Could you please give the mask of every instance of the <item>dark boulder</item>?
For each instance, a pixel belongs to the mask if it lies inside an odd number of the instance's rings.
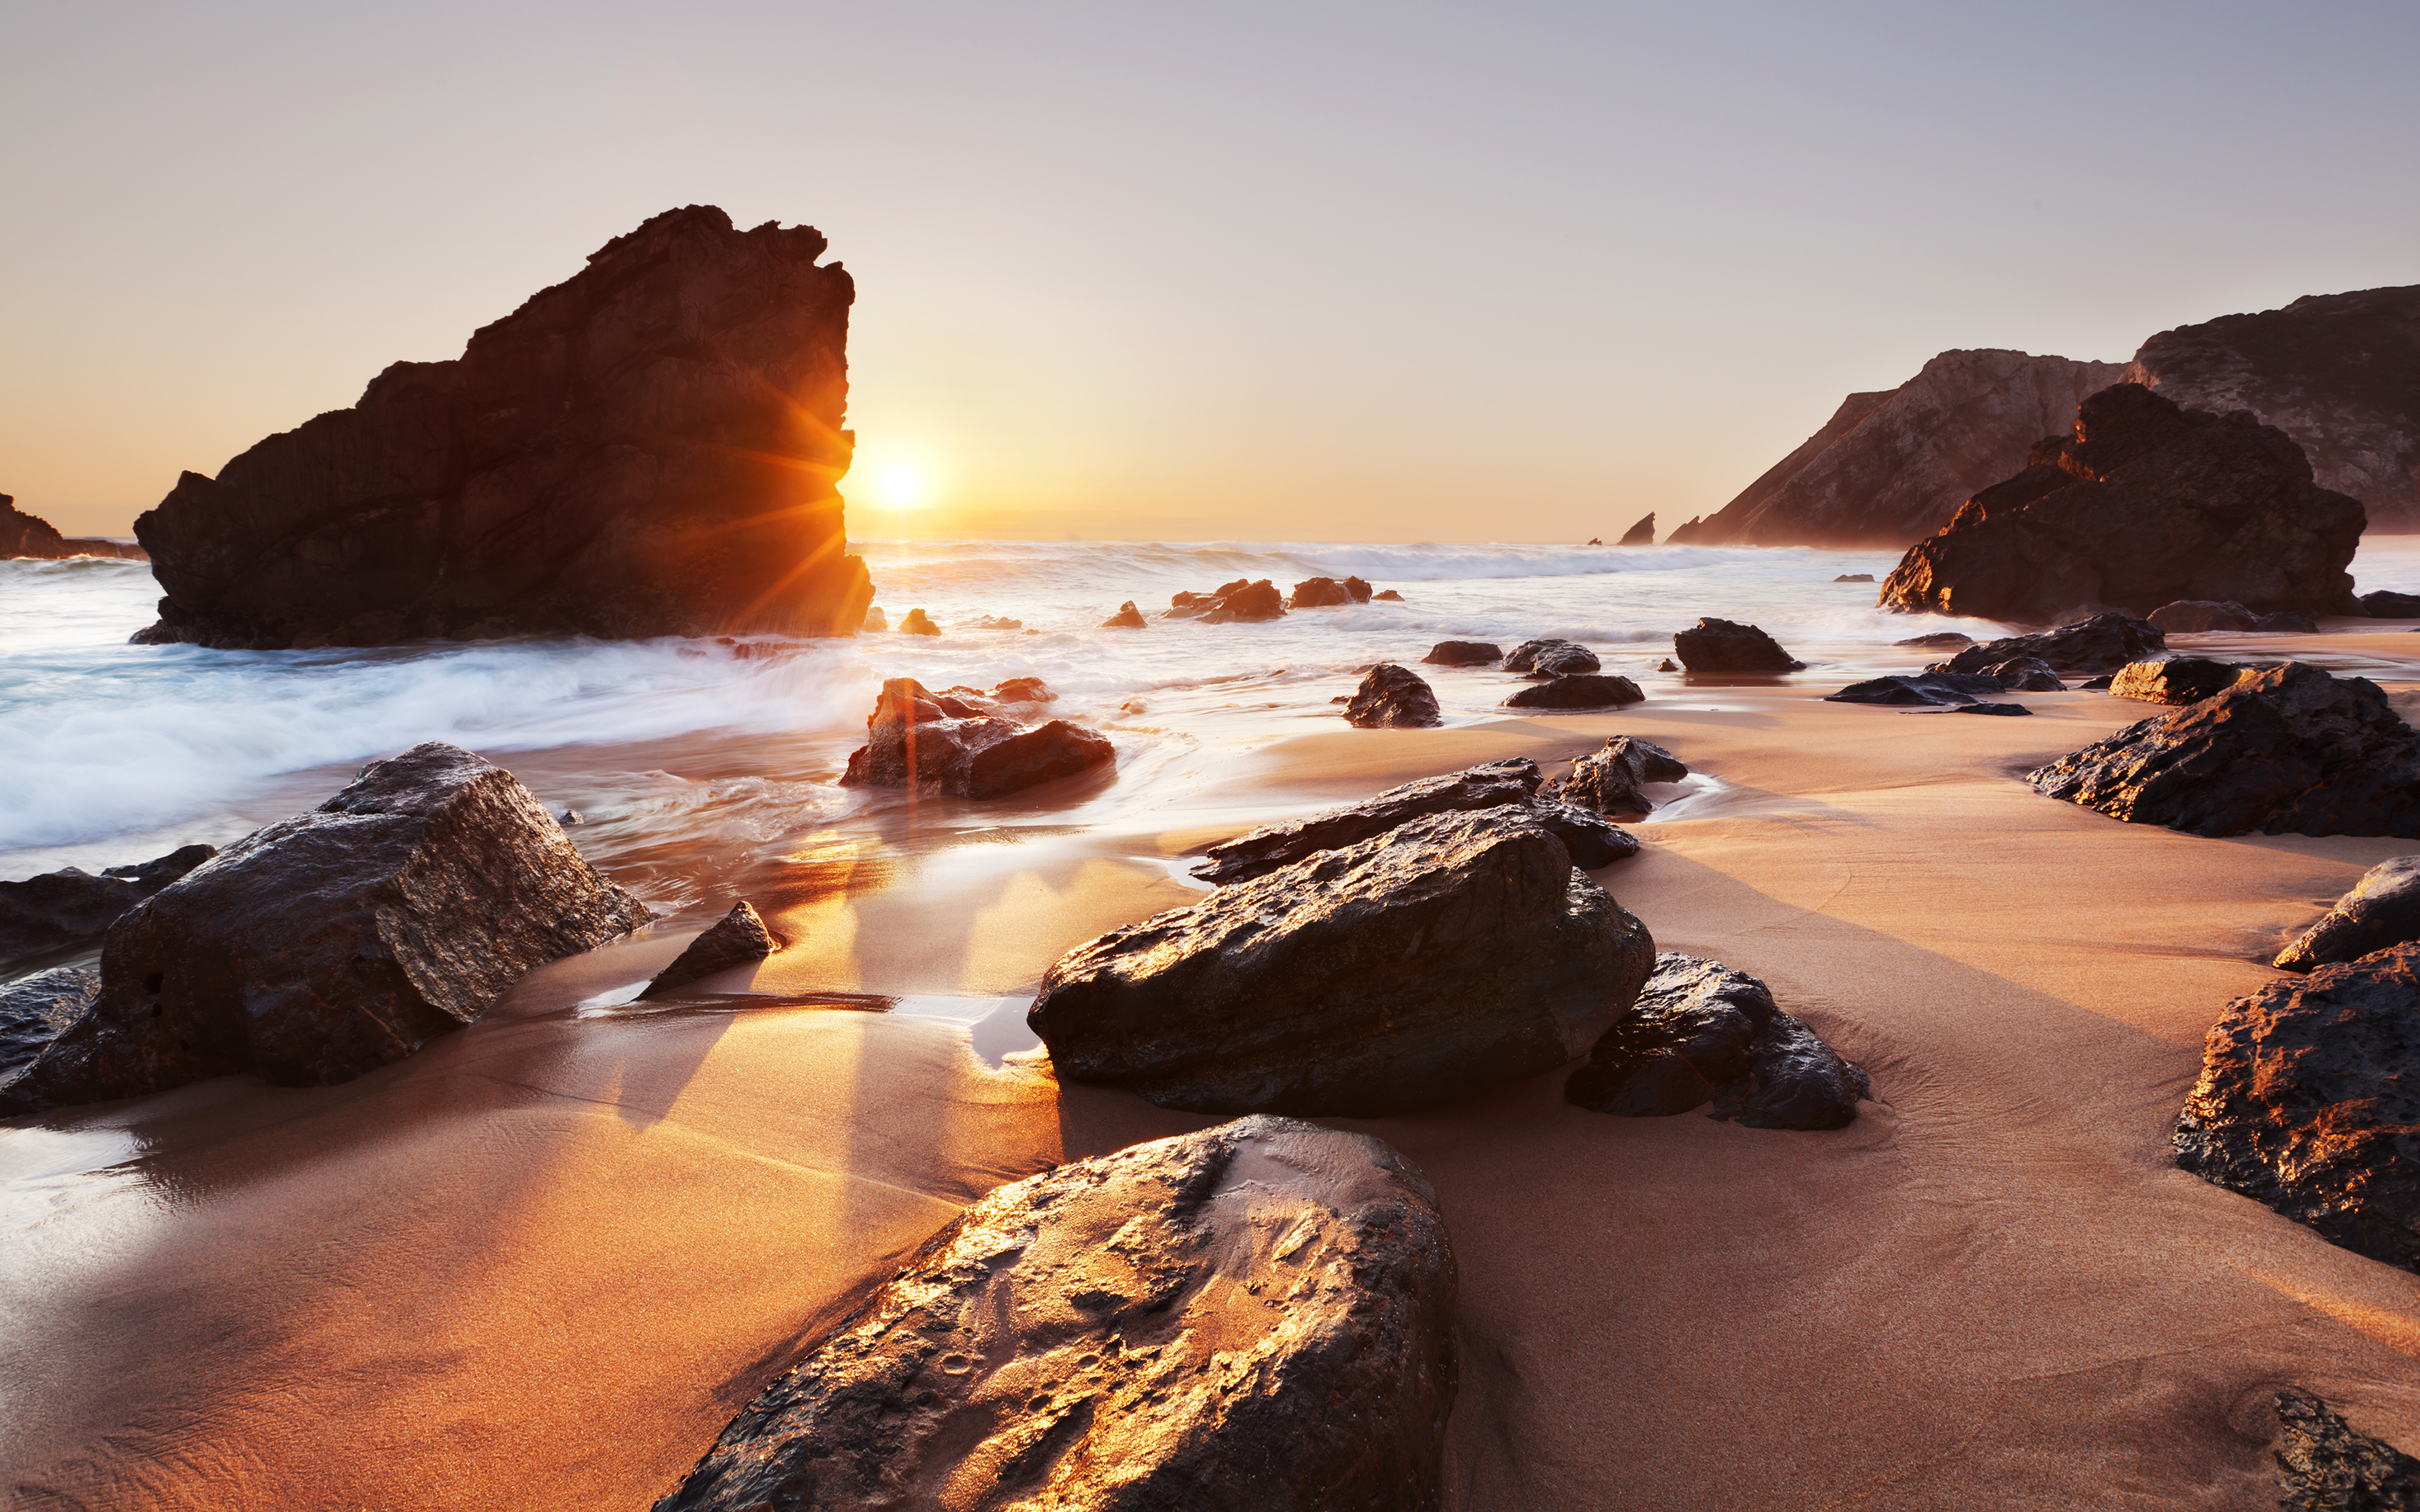
[[[2397,856],[2374,866],[2313,925],[2277,955],[2273,963],[2278,969],[2305,972],[2322,964],[2350,962],[2380,949],[2420,940],[2420,856]]]
[[[1619,675],[1580,673],[1561,676],[1519,689],[1504,702],[1505,706],[1518,708],[1572,709],[1613,707],[1641,702],[1645,696],[1634,682]]]
[[[1283,1112],[1310,1116],[1373,1117],[1440,1106],[1551,1070],[1583,1053],[1631,1004],[1653,957],[1648,931],[1574,864],[1564,842],[1522,808],[1509,807],[1418,818],[1383,835],[1224,888],[1201,903],[1104,935],[1069,952],[1051,967],[1027,1017],[1063,1080],[1125,1088],[1162,1106],[1202,1112]]]
[[[1931,706],[1963,704],[2004,691],[1997,678],[1987,675],[1931,671],[1918,675],[1890,675],[1854,684],[1828,697],[1824,701],[1895,706]]]
[[[1236,579],[1207,594],[1180,594],[1172,596],[1169,618],[1197,618],[1208,623],[1259,622],[1281,618],[1285,612],[1283,596],[1271,581]]]
[[[1422,659],[1424,664],[1460,667],[1484,665],[1498,661],[1503,655],[1500,648],[1494,643],[1454,640],[1437,642]]]
[[[2281,979],[2231,1004],[2206,1038],[2203,1068],[2176,1126],[2177,1165],[2306,1225],[2333,1242],[2407,1271],[2420,1271],[2420,945],[2398,945],[2344,964],[2319,965],[2305,977]]]
[[[1834,1053],[1802,1021],[1780,1011],[1763,982],[1711,961],[1668,952],[1659,955],[1631,1013],[1611,1026],[1566,1084],[1566,1099],[1576,1106],[1626,1117],[1666,1117],[1713,1103],[1712,1117],[1760,1128],[1826,1130],[1843,1128],[1855,1119],[1857,1103],[1871,1096],[1867,1074]]]
[[[2211,698],[2138,723],[2027,775],[2036,790],[2136,823],[2151,823],[2209,837],[2260,832],[2420,837],[2420,738],[2394,713],[2378,686],[2362,677],[2337,678],[2307,663],[2289,663],[2248,673]]]
[[[1253,1118],[1079,1161],[1001,1187],[967,1208],[829,1337],[748,1404],[657,1512],[851,1512],[875,1507],[1165,1509],[1169,1512],[1435,1512],[1444,1503],[1444,1432],[1455,1392],[1455,1264],[1433,1190],[1417,1169],[1377,1139],[1280,1119]]]
[[[2278,1506],[2286,1512],[2413,1512],[2420,1507],[2420,1460],[2356,1429],[2318,1396],[2290,1389],[2277,1392],[2274,1402],[2281,1431],[2273,1453],[2280,1471]]]
[[[1118,611],[1101,624],[1101,627],[1138,628],[1147,627],[1148,622],[1132,600],[1124,602]]]
[[[87,968],[59,967],[0,984],[0,1099],[5,1099],[8,1089],[65,1029],[90,1008],[101,987],[99,972]]]
[[[148,862],[105,869],[98,877],[72,867],[16,882],[0,882],[0,972],[97,941],[109,926],[132,908],[217,855],[215,848],[194,843]]]
[[[2113,696],[2150,702],[2181,705],[2196,702],[2232,686],[2249,669],[2243,665],[2196,657],[2171,657],[2129,664],[2113,676],[2108,690]]]
[[[2283,633],[2318,633],[2319,626],[2310,617],[2286,610],[2275,610],[2258,616],[2252,628],[2255,632],[2274,634]]]
[[[219,1075],[251,1072],[278,1086],[340,1083],[408,1056],[430,1039],[477,1020],[501,995],[535,966],[593,948],[646,921],[650,911],[583,861],[554,819],[511,774],[451,745],[430,742],[364,768],[357,779],[313,811],[254,831],[114,924],[103,943],[100,996],[0,1098],[0,1114],[142,1094]]]
[[[854,284],[813,227],[736,229],[721,209],[694,206],[659,214],[591,255],[585,269],[473,333],[458,360],[390,365],[356,402],[256,443],[210,479],[192,472],[134,525],[163,590],[160,622],[137,639],[256,648],[560,632],[623,638],[761,631],[845,634],[860,625],[872,591],[861,560],[848,554],[838,480],[850,467],[845,345]]]
[[[2311,614],[2354,611],[2348,568],[2366,520],[2359,501],[2315,485],[2304,453],[2290,438],[2242,412],[2225,417],[2184,409],[2138,384],[2120,383],[2084,399],[2071,437],[2054,437],[2036,445],[2026,469],[1969,499],[1937,535],[1912,547],[1879,592],[1883,607],[2045,624],[2080,606],[2106,605],[2139,612],[2187,598],[2238,602],[2258,611],[2284,609]]]
[[[1959,714],[1991,716],[2030,716],[2033,710],[2022,704],[2000,702],[1980,702],[1960,704],[1945,712]]]
[[[1442,724],[1439,707],[1432,687],[1417,674],[1399,665],[1383,663],[1371,669],[1344,707],[1343,717],[1357,728],[1429,728]]]
[[[2065,686],[2048,663],[2039,657],[2026,656],[2013,658],[1984,669],[1983,675],[1995,679],[2005,691],[2064,691]]]
[[[1636,522],[1620,539],[1618,544],[1624,547],[1651,545],[1654,543],[1655,530],[1655,514],[1652,512]]]
[[[2020,657],[2037,657],[2059,673],[2093,673],[2110,671],[2165,650],[2164,633],[2149,622],[2123,614],[2106,613],[2041,633],[2006,638],[1983,643],[1970,643],[1942,665],[1944,671],[1977,673],[1991,666]]]
[[[1320,577],[1296,583],[1285,607],[1290,609],[1349,605],[1356,601],[1343,584],[1331,578]]]
[[[938,638],[942,632],[921,607],[909,610],[903,618],[898,627],[899,633]]]
[[[993,709],[945,694],[933,694],[911,677],[886,680],[868,720],[869,743],[851,754],[840,785],[896,787],[977,798],[995,797],[1110,764],[1116,755],[1110,741],[1097,733],[1057,718],[1029,729],[999,716]]]
[[[1373,595],[1373,585],[1356,576],[1348,576],[1343,581],[1343,586],[1354,603],[1364,603],[1370,601]]]
[[[1974,639],[1960,632],[1935,632],[1893,641],[1894,647],[1938,648],[1965,647],[1975,644]]]
[[[1654,804],[1641,791],[1646,784],[1677,782],[1688,775],[1688,769],[1671,752],[1655,744],[1631,736],[1610,738],[1601,750],[1576,759],[1571,773],[1546,790],[1556,798],[1593,811],[1619,817],[1642,816],[1652,811]]]
[[[2403,619],[2420,619],[2420,595],[2380,590],[2360,595],[2359,601],[2364,610],[2372,617]]]
[[[1832,580],[1836,583],[1870,583],[1875,580],[1873,575],[1869,573],[1845,574],[1838,576]]]
[[[741,899],[720,921],[694,938],[676,959],[652,979],[640,995],[642,999],[664,995],[706,976],[765,959],[779,949],[779,944],[751,903]]]
[[[2240,603],[2207,600],[2181,600],[2164,605],[2150,611],[2146,617],[2166,633],[2203,633],[2216,631],[2250,631],[2261,617]]]
[[[1805,667],[1760,627],[1715,618],[1701,618],[1694,627],[1674,634],[1675,656],[1691,673],[1744,673],[1792,671]]]
[[[1522,673],[1541,672],[1558,675],[1599,671],[1601,665],[1597,657],[1584,646],[1567,640],[1541,639],[1524,642],[1504,657],[1504,670]]]

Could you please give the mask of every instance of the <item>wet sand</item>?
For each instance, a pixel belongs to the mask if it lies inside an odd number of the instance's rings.
[[[2397,841],[2288,837],[2211,841],[2121,823],[2031,794],[2014,774],[2156,710],[2087,693],[2024,696],[2035,718],[1982,719],[1820,703],[1815,687],[1707,687],[1609,716],[1533,717],[1438,732],[1344,732],[1296,738],[1208,772],[1180,806],[1081,832],[989,833],[943,811],[815,860],[817,884],[766,911],[790,948],[700,991],[1013,995],[1081,939],[1194,897],[1166,861],[1249,823],[1502,754],[1561,759],[1623,732],[1665,743],[1694,768],[1637,858],[1597,873],[1659,942],[1750,970],[1873,1076],[1878,1103],[1835,1134],[1748,1130],[1705,1119],[1617,1119],[1563,1106],[1555,1076],[1441,1114],[1354,1123],[1403,1148],[1436,1182],[1462,1267],[1462,1385],[1449,1456],[1456,1508],[2263,1507],[2273,1504],[2269,1392],[2301,1383],[2405,1449],[2420,1449],[2420,1279],[2360,1257],[2170,1165],[2168,1129],[2222,1005],[2274,976],[2261,962]],[[230,1078],[148,1101],[17,1125],[0,1156],[59,1175],[8,1186],[12,1266],[0,1286],[0,1463],[20,1506],[641,1507],[674,1483],[738,1405],[962,1203],[1045,1165],[1213,1122],[1050,1080],[1046,1060],[1015,1055],[994,1071],[952,1026],[842,1008],[613,1010],[594,1004],[670,959],[685,931],[672,930],[536,973],[489,1021],[353,1085],[298,1092]]]

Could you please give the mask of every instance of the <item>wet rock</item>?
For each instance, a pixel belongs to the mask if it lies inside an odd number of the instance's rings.
[[[1643,701],[1644,694],[1632,680],[1618,675],[1582,673],[1554,677],[1552,681],[1535,684],[1518,690],[1504,702],[1507,707],[1564,709],[1614,707]]]
[[[558,822],[566,828],[577,826],[585,823],[584,816],[576,810],[566,809],[558,817]]]
[[[909,787],[921,792],[981,798],[998,796],[1113,764],[1115,749],[1105,736],[1060,719],[1027,729],[990,710],[944,694],[935,695],[911,677],[886,680],[868,720],[869,742],[851,755],[840,783],[844,786]]]
[[[1875,580],[1872,574],[1844,574],[1836,577],[1833,581],[1837,583],[1870,583]]]
[[[2420,739],[2390,708],[2382,692],[2366,678],[2336,678],[2307,663],[2291,662],[2246,674],[2214,696],[2130,727],[2027,775],[2036,790],[2136,823],[2151,823],[2209,837],[2262,832],[2420,837]]]
[[[2203,633],[2214,631],[2249,631],[2260,617],[2240,603],[2207,600],[2181,600],[2164,605],[2150,611],[2146,617],[2164,631],[2170,633]]]
[[[1652,811],[1654,804],[1642,794],[1644,784],[1678,782],[1688,775],[1688,768],[1665,748],[1633,736],[1619,736],[1608,740],[1602,750],[1575,759],[1572,772],[1546,791],[1554,797],[1600,813],[1621,817],[1642,816]]]
[[[1443,1504],[1443,1434],[1454,1395],[1455,1265],[1433,1191],[1419,1171],[1379,1140],[1281,1119],[1253,1118],[1076,1162],[1002,1187],[966,1209],[833,1335],[749,1404],[657,1512],[854,1512],[868,1507],[1223,1509],[1285,1512],[1434,1512]]]
[[[1663,672],[1669,672],[1681,671],[1679,664],[1667,657],[1658,661],[1654,670]]]
[[[1972,638],[1959,632],[1935,632],[1893,641],[1892,645],[1900,647],[1935,648],[1965,647],[1975,644]]]
[[[1286,604],[1288,609],[1342,606],[1356,601],[1343,584],[1331,578],[1319,577],[1297,583]]]
[[[2113,676],[2108,690],[2115,696],[2150,702],[2181,705],[2196,702],[2230,687],[2249,669],[2243,665],[2195,657],[2173,657],[2130,664]]]
[[[2094,673],[2111,671],[2165,650],[2165,634],[2150,622],[2118,613],[2105,613],[2044,632],[1969,644],[1942,665],[1944,670],[1959,672],[1979,672],[1988,667],[2020,657],[2036,657],[2059,673]]]
[[[1713,1103],[1712,1117],[1761,1128],[1827,1130],[1847,1127],[1871,1091],[1867,1074],[1837,1055],[1800,1020],[1779,1011],[1764,982],[1714,962],[1670,952],[1660,954],[1631,1012],[1609,1028],[1566,1084],[1566,1099],[1576,1106],[1626,1117],[1667,1117]]]
[[[861,631],[871,632],[884,632],[890,629],[887,618],[883,609],[876,606],[869,606],[860,625]]]
[[[2000,702],[1980,702],[1959,705],[1946,711],[1949,713],[1990,716],[2030,716],[2033,710],[2022,704]]]
[[[778,950],[780,945],[751,903],[743,900],[737,902],[723,918],[693,939],[675,960],[654,978],[640,995],[642,999],[663,995],[705,977],[764,959]]]
[[[2359,501],[2317,486],[2303,451],[2290,438],[2240,411],[2227,417],[2181,409],[2145,387],[2122,382],[2086,398],[2076,412],[2072,434],[2040,442],[2024,470],[1968,499],[1939,533],[1912,547],[1879,593],[1883,607],[2046,624],[2081,606],[2107,605],[2138,612],[2187,598],[2238,602],[2257,611],[2349,612],[2354,609],[2347,569],[2366,520]]]
[[[69,1026],[85,1013],[99,995],[101,980],[98,971],[77,967],[57,967],[0,985],[0,1097]]]
[[[2027,656],[2011,658],[1984,669],[1983,675],[1995,679],[2003,689],[2010,691],[2064,691],[2065,686],[2046,661],[2038,657]]]
[[[1404,602],[1403,595],[1398,592],[1390,589],[1377,592],[1373,594],[1373,601],[1395,602]]]
[[[1284,609],[1280,594],[1271,582],[1264,580],[1223,589],[1211,604],[1204,608],[1200,616],[1205,623],[1264,622],[1283,617]]]
[[[1102,623],[1101,627],[1140,628],[1147,627],[1148,623],[1133,600],[1124,602],[1116,613]]]
[[[1415,673],[1400,665],[1381,663],[1370,670],[1345,706],[1343,717],[1357,728],[1429,728],[1442,724],[1438,703],[1431,687]]]
[[[1356,576],[1350,576],[1343,580],[1343,586],[1354,603],[1367,603],[1373,596],[1373,588],[1371,584]]]
[[[2306,1392],[2289,1389],[2276,1393],[2275,1407],[2281,1432],[2273,1453],[2280,1471],[2278,1506],[2288,1512],[2420,1512],[2420,1461],[2378,1439],[2359,1432],[2321,1399]]]
[[[551,816],[511,774],[449,744],[431,742],[363,768],[359,778],[316,810],[254,832],[144,903],[111,928],[103,943],[100,997],[0,1098],[0,1114],[137,1095],[227,1073],[253,1072],[278,1086],[341,1083],[409,1055],[429,1040],[477,1020],[503,993],[536,965],[593,948],[646,921],[650,911],[583,861]]]
[[[1933,671],[1913,676],[1895,674],[1853,684],[1824,701],[1896,706],[1921,706],[1963,704],[2004,691],[1997,678],[1980,673],[1967,674]]]
[[[218,854],[212,846],[188,845],[149,862],[106,869],[97,876],[71,867],[16,882],[0,882],[0,972],[63,951],[92,944],[122,915]]]
[[[1584,1052],[1632,1002],[1652,959],[1647,930],[1574,864],[1566,845],[1522,808],[1507,807],[1417,818],[1382,835],[1220,889],[1203,902],[1104,935],[1068,953],[1051,967],[1027,1017],[1064,1080],[1125,1088],[1160,1105],[1200,1112],[1282,1112],[1309,1116],[1373,1117],[1450,1104],[1497,1086],[1549,1071]]]
[[[909,610],[903,618],[898,628],[901,633],[919,636],[937,637],[942,632],[921,607]]]
[[[1624,547],[1651,545],[1654,543],[1655,528],[1655,515],[1651,511],[1647,516],[1636,522],[1620,539],[1618,544]]]
[[[1805,664],[1794,659],[1761,627],[1711,617],[1699,619],[1696,626],[1674,635],[1675,654],[1685,668],[1692,673],[1779,672],[1801,670]]]
[[[1056,702],[1058,696],[1048,688],[1042,678],[1032,676],[1007,678],[992,689],[991,697],[1001,702],[1039,703]]]
[[[2420,618],[2420,595],[2380,590],[2360,595],[2359,601],[2366,612],[2372,617],[2408,619]]]
[[[1502,657],[1501,648],[1493,643],[1472,641],[1449,640],[1436,643],[1422,659],[1424,664],[1462,667],[1491,664]]]
[[[2282,979],[2231,1003],[2206,1039],[2203,1069],[2177,1123],[2175,1145],[2178,1165],[2310,1227],[2330,1242],[2408,1271],[2420,1270],[2420,945],[2398,945],[2344,964],[2319,965],[2305,977]]]
[[[2420,855],[2393,857],[2370,869],[2323,917],[2283,950],[2272,963],[2279,969],[2306,972],[2320,964],[2349,962],[2390,947],[2420,941]]]
[[[1522,673],[1542,672],[1559,675],[1600,671],[1601,664],[1593,653],[1578,643],[1559,639],[1541,639],[1524,642],[1504,657],[1504,670]]]

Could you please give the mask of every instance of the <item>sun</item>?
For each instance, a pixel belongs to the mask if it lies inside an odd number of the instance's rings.
[[[881,488],[886,502],[892,508],[910,509],[921,507],[928,499],[929,489],[926,478],[918,469],[907,466],[892,466],[885,471],[881,477]]]

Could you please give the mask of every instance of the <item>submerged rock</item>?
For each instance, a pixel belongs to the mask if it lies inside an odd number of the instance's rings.
[[[1688,768],[1666,748],[1637,737],[1620,736],[1609,739],[1602,750],[1575,759],[1573,771],[1548,790],[1553,796],[1585,809],[1613,816],[1642,816],[1652,811],[1654,804],[1641,791],[1646,784],[1676,782],[1688,776]]]
[[[1522,673],[1540,672],[1559,675],[1600,671],[1601,664],[1595,655],[1583,645],[1567,640],[1549,638],[1526,641],[1504,656],[1504,670]]]
[[[1693,673],[1789,672],[1805,667],[1758,626],[1710,617],[1700,619],[1694,627],[1674,634],[1675,654],[1687,671]]]
[[[1357,727],[1431,728],[1442,724],[1439,707],[1432,687],[1415,673],[1396,664],[1382,663],[1370,670],[1344,708],[1343,718]]]
[[[1369,602],[1373,596],[1373,585],[1356,576],[1348,576],[1343,581],[1343,586],[1354,603]]]
[[[779,941],[773,936],[751,903],[742,899],[717,923],[694,938],[676,959],[652,979],[639,996],[643,999],[665,995],[706,976],[764,959],[779,949]]]
[[[646,921],[650,911],[583,861],[557,823],[509,773],[455,747],[433,741],[364,767],[358,779],[314,810],[258,829],[126,915],[105,936],[99,998],[2,1094],[0,1114],[137,1095],[227,1073],[253,1072],[276,1085],[307,1086],[346,1081],[411,1054],[429,1040],[477,1020],[504,991],[536,965],[593,948]]]
[[[2111,680],[2108,690],[2113,696],[2158,703],[2182,705],[2196,702],[2232,686],[2249,668],[2242,665],[2195,657],[2176,657],[2131,664],[2121,669]]]
[[[2420,1268],[2420,946],[2401,944],[2344,964],[2319,965],[2306,977],[2279,980],[2232,1003],[2206,1038],[2204,1066],[2176,1126],[2177,1165],[2312,1227],[2330,1242],[2408,1271]]]
[[[1280,1119],[1254,1118],[1080,1161],[1003,1186],[966,1209],[832,1335],[752,1400],[656,1512],[854,1512],[867,1507],[1222,1509],[1265,1512],[1434,1512],[1443,1504],[1443,1435],[1455,1393],[1455,1266],[1433,1190],[1416,1168],[1377,1139]]]
[[[1104,935],[1071,951],[1051,967],[1027,1017],[1064,1080],[1125,1088],[1160,1105],[1200,1112],[1280,1112],[1310,1116],[1373,1117],[1450,1104],[1499,1085],[1549,1071],[1584,1052],[1634,998],[1653,956],[1648,931],[1575,865],[1565,843],[1522,808],[1500,808],[1417,818],[1379,836],[1220,889],[1203,902]]]
[[[2027,775],[2036,790],[2136,823],[2152,823],[2210,837],[2257,832],[2420,837],[2420,738],[2394,714],[2377,685],[2359,677],[2339,679],[2304,662],[2245,673],[2224,690],[2191,705],[2132,726]]]
[[[1632,1011],[1610,1027],[1566,1084],[1566,1100],[1578,1106],[1626,1117],[1665,1117],[1714,1103],[1713,1117],[1761,1128],[1823,1130],[1843,1128],[1855,1119],[1857,1103],[1871,1096],[1868,1075],[1832,1052],[1804,1023],[1779,1011],[1764,982],[1714,962],[1669,952],[1659,955]]]
[[[88,968],[58,967],[0,985],[0,1099],[5,1099],[8,1088],[66,1028],[88,1010],[101,990],[101,974]]]
[[[1971,674],[1931,671],[1916,675],[1895,674],[1859,682],[1825,697],[1824,701],[1895,706],[1939,706],[1969,703],[2004,690],[1997,678],[1980,673]]]
[[[1484,665],[1497,661],[1504,654],[1495,643],[1470,641],[1448,640],[1436,643],[1422,659],[1424,664],[1460,667]]]
[[[1058,718],[1026,729],[981,705],[945,694],[933,694],[912,677],[886,680],[868,720],[869,743],[853,753],[840,780],[842,786],[908,787],[922,792],[979,798],[998,796],[1113,764],[1116,750],[1107,737]]]
[[[212,846],[187,845],[149,862],[106,869],[97,877],[72,866],[16,882],[0,882],[0,972],[94,942],[121,916],[218,854]]]
[[[2095,673],[2114,671],[2165,650],[2164,633],[2148,621],[2112,611],[2045,632],[1969,644],[1942,665],[1942,670],[1962,673],[1981,671],[1992,665],[2021,657],[2035,657],[2060,673]]]
[[[2289,1388],[2275,1395],[2275,1408],[2282,1431],[2273,1453],[2280,1470],[2278,1506],[2288,1512],[2412,1512],[2420,1507],[2420,1460],[2357,1430],[2318,1396]]]
[[[1609,674],[1578,673],[1559,676],[1521,688],[1504,701],[1505,706],[1518,708],[1550,708],[1562,709],[1613,707],[1641,702],[1645,695],[1629,678]]]
[[[1101,627],[1140,628],[1147,627],[1148,622],[1133,600],[1124,602],[1117,612],[1102,623]]]
[[[2371,868],[2324,916],[2282,951],[2272,964],[2279,969],[2306,972],[2319,965],[2353,961],[2374,951],[2420,940],[2420,855],[2393,857]]]

